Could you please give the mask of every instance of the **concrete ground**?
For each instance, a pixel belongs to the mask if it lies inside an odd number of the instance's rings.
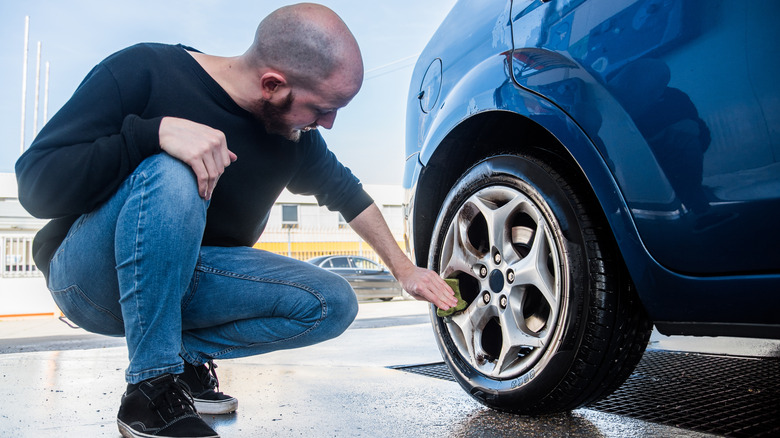
[[[204,417],[224,437],[441,437],[595,437],[658,436],[698,437],[707,435],[585,409],[565,414],[535,418],[506,414],[487,409],[468,396],[456,383],[387,368],[393,366],[441,362],[424,302],[398,301],[361,303],[358,319],[342,337],[311,347],[218,363],[221,389],[239,399],[239,410],[232,415]],[[71,328],[54,318],[32,318],[20,320],[0,320],[0,431],[3,437],[47,437],[52,436],[119,437],[115,417],[125,385],[123,375],[127,360],[123,339],[103,337]],[[773,341],[744,341],[704,338],[669,338],[654,334],[650,348],[755,355],[780,356],[780,343]]]

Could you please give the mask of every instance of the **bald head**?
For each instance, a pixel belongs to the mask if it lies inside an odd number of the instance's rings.
[[[336,73],[344,75],[344,79],[358,84],[362,82],[363,70],[362,59],[358,45],[354,37],[345,24],[332,10],[320,5],[309,3],[303,3],[283,7],[273,12],[261,22],[257,29],[254,42],[245,55],[254,66],[274,69],[285,75],[292,86],[314,89],[324,80],[330,78]]]

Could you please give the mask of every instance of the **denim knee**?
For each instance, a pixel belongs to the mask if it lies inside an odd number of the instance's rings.
[[[165,153],[161,153],[145,159],[134,172],[134,176],[142,178],[148,191],[148,195],[154,202],[158,203],[156,210],[159,214],[167,212],[179,221],[196,221],[192,225],[198,228],[204,227],[208,202],[201,198],[198,192],[197,180],[191,168],[185,163]]]
[[[333,330],[339,334],[343,333],[352,323],[356,317],[358,312],[358,303],[356,295],[351,286],[343,277],[333,274],[334,278],[330,281],[328,294],[326,300],[328,307],[328,312],[326,318],[329,324],[333,325]]]
[[[201,200],[198,191],[197,180],[191,168],[185,163],[165,153],[162,153],[152,156],[143,161],[138,167],[134,173],[141,174],[147,179],[151,181],[155,181],[158,185],[156,189],[161,190],[163,194],[181,202],[187,204]]]

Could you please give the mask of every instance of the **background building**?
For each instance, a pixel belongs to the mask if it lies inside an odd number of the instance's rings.
[[[325,254],[357,254],[380,261],[373,249],[360,239],[338,212],[332,212],[318,205],[314,197],[300,196],[284,190],[272,209],[266,229],[255,247],[302,260]],[[373,198],[381,211],[400,247],[403,248],[403,190],[402,186],[382,185],[364,185],[365,189]]]

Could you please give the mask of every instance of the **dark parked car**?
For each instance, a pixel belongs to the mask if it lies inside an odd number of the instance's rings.
[[[399,283],[385,267],[365,257],[355,256],[332,255],[318,257],[308,260],[308,262],[320,267],[334,272],[345,278],[350,283],[359,300],[372,299],[380,299],[384,301],[389,301],[396,297],[403,297],[403,290]]]
[[[775,76],[780,69],[780,1],[556,0],[475,1],[459,0],[417,60],[408,97],[405,186],[408,190],[407,227],[410,251],[418,264],[432,268],[446,278],[458,278],[467,309],[450,317],[431,316],[441,353],[455,378],[468,393],[488,406],[528,414],[564,411],[591,403],[610,394],[629,376],[644,352],[653,324],[662,334],[780,338],[780,83]]]

